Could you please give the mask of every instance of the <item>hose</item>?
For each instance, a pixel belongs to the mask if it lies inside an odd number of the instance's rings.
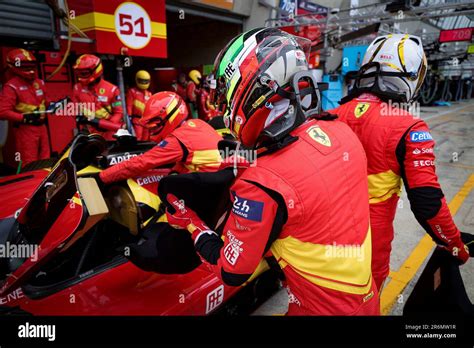
[[[69,7],[67,1],[68,0],[64,0],[64,4],[66,11],[66,13],[63,12],[59,15],[61,19],[66,25],[68,29],[67,47],[64,55],[60,63],[56,68],[46,79],[46,81],[48,81],[52,79],[63,67],[66,62],[66,61],[69,56],[71,47],[72,39],[73,24],[70,22],[69,11]],[[57,7],[57,3],[55,3],[56,5]],[[81,32],[81,33],[85,35],[85,34]],[[56,10],[55,13],[57,13]]]
[[[452,95],[449,88],[450,86],[450,82],[451,82],[447,77],[444,81],[443,89],[441,93],[441,100],[444,101],[449,101],[452,99]]]

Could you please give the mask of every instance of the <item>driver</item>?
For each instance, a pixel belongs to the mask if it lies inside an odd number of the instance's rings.
[[[182,98],[173,92],[160,92],[150,97],[145,107],[144,114],[140,121],[143,126],[148,130],[151,140],[158,143],[155,147],[143,154],[109,168],[99,174],[99,178],[105,184],[111,183],[141,175],[147,170],[169,164],[175,163],[173,170],[179,173],[196,172],[206,172],[218,170],[222,161],[217,146],[222,137],[209,125],[200,119],[188,120],[188,110]]]
[[[347,97],[343,98],[341,106],[328,112],[337,114],[342,122],[347,123],[358,136],[367,154],[371,223],[373,239],[372,273],[380,291],[389,272],[391,245],[394,235],[393,223],[403,180],[412,211],[420,224],[436,243],[448,249],[462,264],[468,260],[469,252],[461,239],[460,232],[454,222],[441,189],[435,170],[434,140],[426,123],[408,112],[406,106],[414,100],[423,82],[427,67],[426,58],[420,38],[406,34],[392,34],[376,38],[367,49],[354,87]]]
[[[223,229],[225,240],[207,227],[197,214],[186,207],[186,203],[171,194],[167,196],[168,205],[167,216],[169,224],[191,232],[197,251],[224,283],[230,286],[239,286],[246,282],[254,272],[262,257],[270,250],[285,274],[289,296],[289,315],[379,315],[378,293],[371,274],[371,243],[368,200],[365,154],[355,134],[344,124],[318,114],[320,100],[316,82],[309,70],[303,46],[309,49],[308,40],[297,38],[274,27],[249,31],[235,38],[220,53],[215,64],[215,80],[211,82],[217,99],[227,106],[226,124],[246,147],[255,149],[260,154],[254,166],[245,170],[232,186],[233,207]]]

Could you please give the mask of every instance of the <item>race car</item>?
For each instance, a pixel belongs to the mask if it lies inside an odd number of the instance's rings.
[[[223,305],[230,305],[224,310],[239,313],[231,299],[244,287],[228,287],[201,261],[195,252],[188,232],[173,229],[166,223],[158,191],[163,195],[178,190],[197,205],[210,226],[216,228],[226,214],[225,197],[215,198],[225,192],[232,182],[232,170],[215,173],[195,173],[183,177],[170,175],[170,168],[153,169],[138,177],[105,187],[99,187],[94,175],[109,166],[144,152],[155,144],[138,142],[127,136],[109,145],[101,136],[78,134],[71,146],[51,169],[42,169],[0,178],[0,245],[4,245],[4,257],[0,259],[0,313],[29,313],[35,315],[205,315],[222,311]],[[267,276],[268,265],[263,259],[258,269],[245,288],[252,293],[252,304],[261,301],[254,295],[262,293],[254,288],[266,278],[264,289],[270,289],[269,284],[277,284],[276,278]]]

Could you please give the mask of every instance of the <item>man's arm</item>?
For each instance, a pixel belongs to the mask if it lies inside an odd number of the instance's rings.
[[[7,120],[15,122],[23,122],[23,115],[20,113],[15,111],[15,107],[17,102],[17,94],[13,86],[6,84],[3,88],[3,90],[0,96],[0,119]]]
[[[117,124],[122,124],[123,122],[123,110],[122,101],[119,88],[115,87],[115,88],[113,92],[112,102],[111,100],[112,113],[110,116],[109,121],[110,121]]]
[[[148,170],[157,167],[181,161],[184,153],[183,146],[174,136],[168,136],[167,138],[145,153],[141,155],[132,158],[127,161],[122,162],[100,173],[100,179],[106,184],[123,180],[141,175]]]
[[[272,242],[278,235],[286,219],[282,219],[286,214],[286,207],[276,200],[277,193],[258,184],[240,179],[232,187],[232,194],[234,201],[231,213],[223,229],[224,241],[200,221],[195,222],[200,219],[196,216],[191,217],[188,222],[168,213],[168,222],[172,225],[187,229],[192,233],[192,237],[195,242],[195,248],[202,258],[211,265],[213,270],[228,286],[239,286],[249,279]]]
[[[461,240],[460,233],[454,222],[441,189],[435,170],[435,161],[434,148],[435,144],[432,138],[428,127],[425,122],[419,122],[409,129],[400,141],[396,149],[397,159],[399,163],[403,180],[406,188],[412,211],[420,224],[433,239],[438,244],[446,247],[460,259],[465,262],[469,256],[465,254],[464,246]]]
[[[126,104],[127,112],[129,116],[132,116],[132,111],[134,98],[134,94],[132,90],[133,89],[129,89],[126,95]]]

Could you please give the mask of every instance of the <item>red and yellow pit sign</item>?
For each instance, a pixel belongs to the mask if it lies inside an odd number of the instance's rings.
[[[94,49],[96,53],[109,54],[120,54],[122,48],[128,48],[128,55],[163,58],[167,58],[165,0],[136,0],[132,1],[118,0],[70,0],[69,6],[72,22],[90,38],[95,40]]]

